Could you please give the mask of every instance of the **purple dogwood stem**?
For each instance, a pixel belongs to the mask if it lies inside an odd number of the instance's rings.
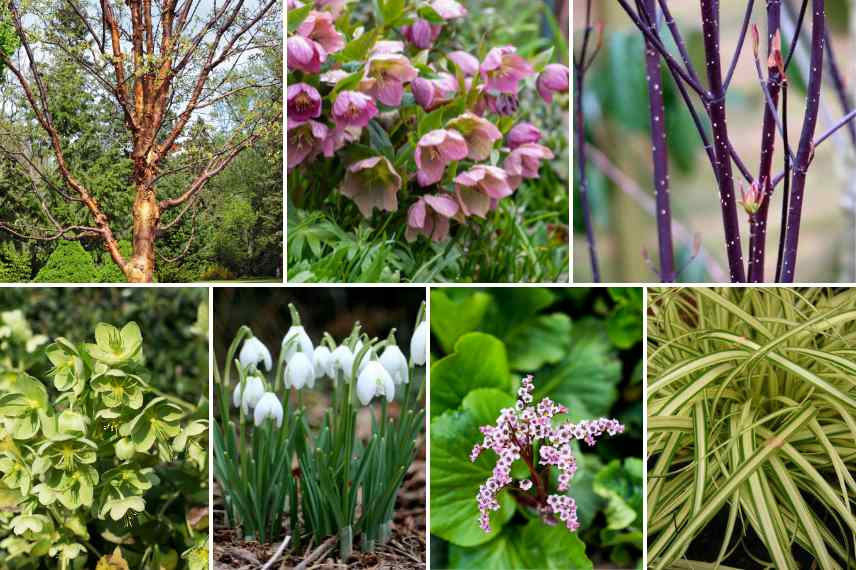
[[[806,110],[798,148],[795,160],[792,184],[792,195],[788,205],[787,225],[783,253],[781,281],[787,283],[793,283],[797,254],[802,208],[808,166],[813,158],[814,150],[813,139],[819,111],[821,83],[822,79],[825,37],[825,7],[824,0],[812,0],[812,33],[810,63],[810,72],[807,91]]]
[[[853,108],[853,102],[848,92],[837,62],[828,30],[826,30],[825,37],[825,56],[827,60],[827,69],[829,73],[829,77],[844,114],[849,113]],[[847,129],[852,144],[856,147],[856,125],[852,121],[847,123]]]
[[[765,106],[761,140],[761,154],[758,180],[764,197],[758,210],[750,219],[750,235],[748,273],[748,279],[750,283],[764,282],[764,271],[768,212],[773,190],[771,173],[775,144],[776,120],[776,112],[781,79],[777,66],[768,62],[768,91],[773,107]],[[776,34],[780,33],[781,15],[781,0],[769,0],[767,4],[767,47],[768,61],[774,50],[773,41]]]
[[[704,40],[705,55],[709,89],[709,113],[712,129],[720,198],[730,276],[731,282],[745,282],[746,276],[743,261],[739,224],[736,203],[725,107],[725,92],[723,88],[720,52],[718,2],[714,0],[701,0],[702,31]]]
[[[665,114],[659,54],[650,41],[646,41],[645,48],[651,131],[651,138],[656,204],[656,216],[657,224],[661,283],[673,283],[676,278],[669,192],[668,152],[665,122]],[[646,21],[653,36],[657,36],[657,27],[656,0],[643,0]]]

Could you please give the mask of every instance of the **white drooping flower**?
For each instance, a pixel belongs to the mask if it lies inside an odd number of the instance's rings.
[[[392,345],[385,348],[379,359],[380,362],[389,373],[396,385],[409,383],[409,369],[406,357],[396,345]]]
[[[255,425],[259,426],[268,418],[275,419],[277,427],[281,427],[283,416],[283,409],[279,400],[275,394],[271,392],[265,392],[255,407],[254,416]]]
[[[296,325],[289,328],[283,339],[282,344],[283,347],[289,346],[285,349],[284,360],[289,363],[294,355],[301,352],[307,356],[314,366],[314,347],[312,342],[305,330],[303,326]],[[291,341],[297,339],[293,342]]]
[[[360,401],[364,405],[368,405],[375,396],[381,395],[385,396],[388,400],[392,400],[394,396],[395,387],[393,379],[381,363],[377,361],[370,361],[359,375],[357,382],[357,395]]]
[[[350,377],[353,365],[354,355],[348,347],[344,345],[340,345],[332,352],[330,369],[332,373],[331,377],[337,380],[337,376],[340,372],[347,383],[350,381]]]
[[[285,387],[290,388],[301,389],[306,386],[313,389],[315,381],[315,372],[313,364],[308,355],[301,352],[298,352],[292,356],[287,365],[285,373]]]
[[[244,341],[239,356],[240,364],[245,368],[252,366],[258,367],[262,362],[266,371],[272,370],[272,359],[271,354],[267,347],[259,340],[255,337],[250,337]]]
[[[410,348],[412,361],[417,365],[425,365],[427,358],[427,344],[428,326],[427,321],[422,321],[416,328],[411,339],[411,344]]]
[[[314,349],[314,361],[315,375],[316,379],[320,378],[326,375],[332,377],[331,369],[332,363],[332,355],[330,350],[326,346],[320,345]]]
[[[248,413],[250,409],[254,408],[257,404],[265,391],[264,384],[261,378],[253,376],[246,378],[244,389],[242,394],[240,381],[236,386],[233,392],[233,403],[234,407],[242,407],[244,414]]]

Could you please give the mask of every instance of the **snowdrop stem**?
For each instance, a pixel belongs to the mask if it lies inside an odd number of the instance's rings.
[[[288,308],[291,316],[292,322],[292,326],[302,326],[301,319],[299,313],[293,303],[289,303]]]
[[[324,332],[322,340],[322,343],[326,345],[331,351],[335,350],[336,346],[337,346],[335,341],[331,335],[327,332]]]
[[[422,322],[426,320],[426,301],[422,301],[422,302],[418,311],[416,320],[414,325],[414,329],[419,326]]]
[[[252,330],[248,326],[244,325],[239,328],[228,350],[226,357],[223,378],[224,385],[228,388],[230,385],[231,367],[231,363],[235,360],[235,356],[240,345],[245,339],[253,336]]]
[[[280,386],[283,386],[283,379],[285,370],[287,363],[285,360],[285,356],[291,346],[297,343],[298,339],[295,336],[286,343],[282,345],[278,358],[274,386],[274,392],[278,393]]]
[[[386,340],[391,344],[396,344],[396,340],[395,335],[397,331],[395,328],[392,328],[389,333]]]

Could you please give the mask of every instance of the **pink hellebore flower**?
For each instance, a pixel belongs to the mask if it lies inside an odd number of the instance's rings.
[[[360,138],[362,131],[361,127],[347,127],[338,126],[328,130],[328,136],[323,140],[322,147],[324,156],[329,158],[348,143],[356,141]]]
[[[461,134],[453,130],[438,129],[426,133],[418,142],[414,157],[418,169],[417,174],[417,180],[420,186],[424,187],[439,182],[442,178],[446,167],[450,162],[464,159],[468,153],[466,141]]]
[[[456,187],[455,192],[462,211],[466,216],[473,215],[484,218],[493,204],[500,199],[511,195],[513,191],[508,182],[506,172],[501,168],[485,165],[477,165],[455,177]]]
[[[345,7],[346,0],[315,0],[314,2],[316,7],[320,10],[325,10],[330,12],[335,20],[337,19]]]
[[[333,15],[329,12],[324,12],[312,11],[300,25],[297,29],[297,34],[314,41],[321,45],[328,54],[339,51],[344,48],[345,44],[344,36],[335,29],[333,22]]]
[[[418,73],[405,55],[380,53],[370,57],[366,67],[367,88],[369,93],[382,103],[388,106],[396,107],[400,105],[403,94],[403,87],[405,83],[409,83],[418,76]]]
[[[287,128],[287,146],[288,168],[291,169],[304,162],[307,158],[311,160],[321,149],[321,145],[328,133],[328,128],[323,124],[313,120],[309,120],[305,122],[295,122],[289,116]]]
[[[467,142],[468,150],[467,158],[477,161],[485,160],[489,157],[494,144],[498,140],[502,138],[502,134],[496,126],[489,121],[469,112],[465,113],[447,123],[447,127],[461,133]]]
[[[414,96],[415,101],[426,111],[430,111],[442,104],[451,100],[458,89],[458,83],[453,75],[446,73],[440,73],[438,78],[434,79],[426,79],[419,76],[411,82],[411,90]]]
[[[512,95],[517,93],[519,81],[533,73],[531,65],[522,57],[516,53],[514,46],[493,47],[483,61],[480,70],[482,78],[488,90]]]
[[[415,20],[413,24],[403,26],[400,30],[405,39],[419,49],[426,49],[431,47],[441,32],[443,27],[438,24],[433,24],[421,18]]]
[[[376,42],[370,51],[370,55],[381,54],[396,54],[404,52],[404,43],[397,40],[381,40]]]
[[[401,178],[387,158],[379,156],[358,161],[348,167],[340,192],[354,201],[365,218],[371,217],[374,208],[393,212],[398,209],[397,193],[401,186]]]
[[[319,117],[321,113],[321,97],[317,90],[312,86],[305,83],[297,83],[299,84],[289,85],[287,91],[287,109],[289,118],[297,122],[303,122],[310,119]]]
[[[539,178],[540,161],[543,159],[552,159],[554,156],[550,149],[542,145],[534,143],[525,143],[514,149],[506,158],[503,163],[503,167],[507,174],[509,183],[512,188],[516,189],[524,178]]]
[[[299,35],[295,35],[287,39],[287,64],[289,69],[302,71],[315,74],[320,72],[320,64],[326,61],[327,55],[326,50],[319,44],[312,40]]]
[[[299,0],[287,0],[287,9],[289,10],[299,8],[303,6],[305,4]]]
[[[538,143],[542,136],[540,130],[529,122],[521,122],[514,126],[506,135],[506,141],[510,149],[514,149],[523,144],[530,143]]]
[[[464,51],[454,51],[447,54],[447,58],[453,62],[462,72],[467,77],[475,75],[479,70],[479,59]]]
[[[548,64],[536,80],[536,87],[539,93],[546,102],[552,102],[553,92],[568,92],[569,88],[569,70],[567,66],[559,64]]]
[[[446,194],[420,196],[408,211],[408,226],[405,233],[406,240],[410,242],[414,241],[419,233],[438,242],[443,240],[448,236],[450,223],[449,219],[455,216],[459,210],[459,205],[452,197]]]
[[[359,92],[353,91],[343,91],[338,94],[332,108],[332,118],[338,127],[354,126],[359,127],[366,127],[371,119],[379,113],[371,97]]]
[[[454,0],[433,0],[430,4],[431,8],[442,18],[445,20],[449,20],[463,17],[467,15],[467,10],[458,2]]]

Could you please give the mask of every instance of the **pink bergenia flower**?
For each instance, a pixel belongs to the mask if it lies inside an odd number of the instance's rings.
[[[418,73],[406,56],[398,54],[388,54],[382,53],[371,56],[367,62],[365,87],[368,93],[385,105],[395,107],[400,105],[403,94],[403,86],[417,77]]]
[[[476,497],[480,512],[479,522],[484,532],[491,532],[489,512],[501,509],[497,496],[505,487],[516,486],[523,492],[535,491],[524,504],[534,504],[545,523],[551,525],[560,520],[571,533],[579,528],[575,501],[569,496],[549,493],[551,467],[556,467],[558,471],[557,489],[560,494],[566,492],[577,468],[572,446],[574,440],[585,441],[590,447],[596,443],[596,438],[606,434],[613,436],[624,432],[624,426],[614,419],[601,418],[593,421],[584,420],[577,424],[566,422],[553,427],[554,417],[567,412],[567,408],[546,398],[531,406],[533,386],[532,376],[522,379],[515,407],[502,409],[495,425],[482,426],[483,441],[475,445],[469,458],[474,463],[485,450],[492,450],[498,458],[491,475],[480,487]],[[514,485],[511,469],[512,463],[524,457],[531,463],[537,458],[537,465],[530,465],[530,475]],[[535,455],[536,443],[540,451]]]
[[[365,218],[371,217],[374,208],[394,212],[398,209],[397,193],[401,186],[401,178],[387,158],[378,156],[358,161],[348,167],[340,192],[354,201]]]
[[[477,161],[485,160],[489,157],[494,144],[498,140],[502,138],[502,134],[496,126],[489,121],[469,112],[465,113],[447,123],[447,128],[453,129],[461,133],[467,142],[469,159]]]
[[[316,74],[320,72],[321,63],[325,62],[328,55],[321,45],[314,41],[299,35],[295,35],[287,38],[287,64],[289,69],[303,71],[309,73]]]
[[[472,76],[478,73],[479,69],[479,59],[464,51],[454,51],[447,54],[447,58],[453,62],[462,72],[466,76]]]
[[[442,178],[446,167],[450,162],[464,159],[468,153],[466,141],[461,134],[453,130],[438,129],[427,133],[419,140],[414,156],[417,167],[417,180],[420,186],[424,187],[439,182]]]
[[[346,4],[346,0],[314,0],[315,6],[320,10],[325,10],[330,12],[335,20],[338,18],[344,9]]]
[[[371,119],[379,113],[371,97],[359,92],[353,91],[343,91],[338,94],[332,108],[332,118],[338,127],[356,126],[357,127],[366,127]]]
[[[543,99],[548,103],[552,102],[553,92],[559,92],[566,93],[569,89],[569,71],[568,67],[560,64],[548,64],[538,77],[536,81],[536,88]]]
[[[490,209],[492,204],[499,200],[512,194],[512,190],[508,183],[506,172],[498,167],[486,165],[477,165],[458,175],[455,179],[456,187],[455,192],[462,211],[465,216],[473,215],[484,218]]]
[[[312,86],[305,83],[298,83],[293,85],[289,85],[287,91],[287,110],[289,119],[299,122],[303,122],[310,119],[319,117],[321,113],[321,97],[317,90]]]
[[[517,93],[519,81],[533,73],[533,68],[525,59],[516,53],[516,49],[512,46],[493,47],[488,53],[481,65],[480,71],[487,90],[515,95]]]
[[[405,236],[408,242],[414,241],[419,233],[437,242],[444,240],[448,236],[450,223],[450,219],[458,213],[459,207],[456,201],[450,196],[446,194],[420,196],[408,211],[408,226],[405,232]]]
[[[399,30],[405,39],[419,49],[426,49],[431,47],[441,32],[443,27],[438,24],[433,24],[420,18],[415,20],[413,24],[404,26]]]
[[[420,77],[415,78],[411,83],[411,90],[414,96],[415,101],[426,111],[430,111],[452,99],[458,90],[458,83],[453,75],[446,73],[440,73],[436,79],[427,79]]]
[[[328,133],[328,128],[322,123],[312,120],[304,122],[295,122],[289,116],[287,127],[287,145],[288,169],[292,169],[306,160],[311,160],[321,150],[321,146]]]
[[[541,140],[542,135],[539,129],[530,123],[526,122],[520,122],[513,127],[506,135],[506,141],[510,149],[514,149],[526,143],[537,143]]]
[[[467,10],[458,2],[454,0],[433,0],[430,4],[431,8],[442,18],[446,20],[461,18],[467,15]]]
[[[344,48],[345,42],[343,35],[335,29],[333,22],[333,15],[329,12],[324,12],[312,11],[300,25],[297,29],[297,34],[314,41],[321,45],[328,54],[337,52]]]
[[[524,178],[530,179],[539,177],[540,161],[546,159],[552,159],[554,156],[550,149],[542,145],[534,143],[525,143],[514,149],[506,158],[503,163],[503,167],[508,175],[509,183],[513,189],[517,188]]]

